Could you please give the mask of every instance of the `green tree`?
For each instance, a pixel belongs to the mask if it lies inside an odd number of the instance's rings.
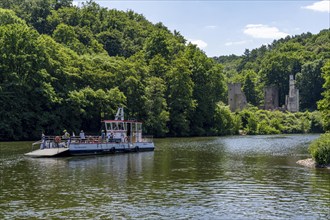
[[[324,86],[323,84],[324,91],[322,94],[324,98],[320,101],[318,103],[318,107],[321,112],[322,112],[324,124],[324,127],[326,131],[330,131],[330,61],[327,61],[323,68],[322,69],[323,75],[322,75],[325,81]]]
[[[116,30],[112,30],[114,31],[106,31],[99,33],[96,37],[100,43],[104,45],[104,48],[110,56],[115,56],[119,55],[120,56],[124,55],[123,47],[122,44],[123,44],[122,40],[123,36],[122,33]]]
[[[196,106],[196,102],[192,99],[193,93],[193,88],[194,84],[191,78],[191,72],[188,68],[188,61],[183,58],[178,58],[173,62],[172,67],[167,74],[167,101],[169,109],[170,115],[170,122],[169,126],[171,135],[178,136],[188,136],[190,131],[189,127],[190,125],[189,116]]]
[[[25,23],[25,21],[17,17],[13,11],[5,9],[0,8],[0,26],[12,24],[20,24],[24,25]]]
[[[322,85],[324,84],[324,80],[321,75],[321,68],[323,67],[324,63],[323,59],[319,59],[314,61],[305,63],[302,67],[301,73],[298,73],[296,76],[297,86],[299,90],[300,99],[300,103],[301,109],[303,109],[316,110],[317,106],[317,101],[321,100],[322,96],[321,94],[323,91]]]
[[[43,126],[46,122],[49,115],[49,105],[55,98],[55,91],[51,84],[50,76],[42,66],[43,60],[44,59],[38,46],[39,42],[39,34],[34,30],[30,28],[25,24],[20,23],[8,24],[0,26],[0,74],[1,90],[7,96],[3,96],[1,106],[1,129],[4,139],[29,139],[40,135]]]
[[[189,61],[189,66],[192,73],[191,77],[194,83],[193,92],[193,99],[196,100],[196,108],[191,112],[190,119],[194,123],[191,123],[191,131],[193,135],[198,135],[198,136],[211,134],[214,126],[214,117],[216,105],[220,101],[224,101],[225,87],[222,65],[216,64],[210,59],[199,49],[195,45],[189,44],[186,49],[184,53],[184,57]]]
[[[281,106],[285,104],[285,95],[287,95],[289,90],[289,75],[294,75],[300,71],[300,67],[301,63],[300,58],[293,54],[279,53],[280,54],[275,54],[268,57],[263,61],[264,63],[261,71],[261,75],[265,80],[265,85],[276,85],[279,90],[279,105]]]
[[[165,97],[166,87],[165,82],[161,78],[155,77],[150,77],[147,82],[145,90],[146,102],[147,119],[145,122],[145,129],[148,133],[153,134],[159,137],[166,136],[164,135],[168,132],[167,123],[169,120],[169,113],[167,109],[167,105]]]
[[[257,90],[257,85],[258,81],[257,74],[252,70],[248,70],[243,74],[245,75],[243,85],[243,91],[246,97],[248,103],[249,103],[255,106],[258,106],[259,102],[259,98]]]
[[[74,28],[65,24],[61,24],[57,26],[57,27],[54,31],[53,36],[54,40],[55,40],[60,43],[62,43],[68,46],[73,45],[78,43],[77,35],[76,34]]]
[[[48,30],[47,22],[47,18],[51,13],[51,12],[54,8],[56,1],[54,0],[35,0],[33,1],[23,1],[20,5],[19,9],[17,12],[18,16],[19,15],[23,18],[30,24],[41,34],[49,33]]]
[[[100,89],[95,91],[89,87],[87,87],[77,91],[72,91],[68,94],[67,105],[69,108],[66,112],[70,111],[69,117],[74,119],[74,123],[68,124],[69,128],[77,131],[83,129],[89,131],[98,131],[100,128],[100,124],[101,120],[106,119],[114,116],[118,106],[125,106],[126,100],[125,96],[118,88],[114,88],[109,90],[104,90]]]
[[[164,59],[168,59],[170,54],[169,47],[166,34],[164,31],[158,31],[154,33],[149,37],[148,37],[145,43],[144,48],[146,54],[146,58],[149,59],[151,59],[158,54],[162,56]]]
[[[231,112],[229,106],[224,105],[224,103],[220,102],[218,103],[217,104],[215,109],[214,120],[214,124],[215,134],[218,135],[228,135],[237,133],[238,131],[239,130],[235,131],[235,127],[237,130],[237,126],[235,124],[235,117]]]
[[[161,55],[158,54],[152,58],[149,62],[149,72],[150,76],[154,76],[159,77],[165,79],[167,71],[168,71],[169,67],[166,61]]]

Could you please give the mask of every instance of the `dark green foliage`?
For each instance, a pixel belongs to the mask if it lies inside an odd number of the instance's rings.
[[[182,35],[177,31],[171,32],[162,23],[152,24],[142,15],[129,11],[108,10],[91,1],[82,4],[82,7],[74,7],[71,0],[7,0],[0,3],[0,140],[12,140],[35,139],[39,137],[42,131],[57,135],[64,129],[77,133],[80,129],[97,134],[101,119],[113,117],[118,106],[125,106],[126,117],[145,121],[145,131],[156,136],[222,135],[236,134],[240,131],[251,134],[265,134],[303,132],[319,132],[321,127],[320,114],[308,113],[297,114],[271,113],[253,108],[246,109],[239,113],[231,113],[223,103],[227,101],[226,81],[237,81],[242,83],[250,104],[257,106],[261,103],[263,86],[273,84],[279,86],[281,95],[287,94],[288,74],[298,74],[302,83],[309,81],[308,88],[313,89],[313,93],[303,106],[307,109],[314,109],[316,101],[320,99],[319,93],[323,91],[317,87],[325,81],[324,100],[318,104],[323,113],[327,112],[329,84],[327,67],[323,67],[324,77],[320,79],[320,70],[329,52],[328,31],[324,31],[317,35],[308,34],[274,42],[272,45],[246,52],[242,57],[234,56],[218,58],[218,61],[225,62],[224,66],[209,58],[196,45],[188,44]],[[329,114],[322,114],[327,129],[329,124]]]
[[[214,116],[214,121],[215,125],[214,127],[215,131],[215,135],[229,135],[238,133],[238,129],[236,132],[234,129],[237,129],[238,126],[234,126],[237,121],[235,119],[235,115],[232,114],[228,106],[224,105],[222,102],[218,102],[220,103],[217,103]]]
[[[330,163],[330,133],[324,133],[326,134],[322,134],[317,140],[313,141],[311,145],[309,147],[309,151],[314,159],[315,159],[316,163],[321,166],[324,165],[329,165]]]
[[[323,127],[322,116],[321,112],[317,111],[315,111],[310,113],[309,118],[311,124],[310,125],[310,132],[313,133],[322,133],[324,131]]]
[[[318,108],[321,110],[323,118],[324,126],[324,127],[326,131],[330,131],[330,59],[324,66],[322,69],[323,74],[323,78],[325,81],[324,86],[323,84],[324,92],[321,94],[323,95],[323,99],[322,100],[318,102]]]
[[[321,68],[322,68],[324,64],[324,60],[320,59],[312,62],[308,62],[303,65],[301,71],[301,72],[296,75],[297,86],[300,92],[300,107],[303,109],[317,110],[317,101],[321,100],[322,99],[322,95],[321,94],[324,90],[322,87],[323,83],[324,85],[324,80],[321,75]]]
[[[260,99],[258,93],[258,85],[257,87],[258,81],[258,77],[256,73],[252,70],[247,70],[245,74],[244,72],[244,81],[243,91],[246,96],[247,102],[255,106],[258,106],[260,101]]]
[[[148,133],[152,134],[156,134],[159,136],[165,136],[168,131],[166,125],[169,120],[169,114],[165,97],[166,87],[165,82],[161,78],[155,77],[150,77],[148,80],[147,85],[145,89],[146,103],[147,119],[145,122],[145,128]]]
[[[94,133],[98,132],[101,119],[113,117],[118,106],[124,106],[127,118],[145,121],[145,131],[156,136],[180,136],[212,134],[214,125],[213,117],[217,102],[224,99],[226,95],[222,66],[216,63],[194,45],[185,45],[186,40],[176,30],[173,34],[161,23],[154,25],[141,16],[131,11],[126,12],[105,9],[93,2],[84,3],[81,8],[71,6],[71,1],[37,0],[33,1],[8,1],[8,4],[0,3],[4,7],[10,8],[15,11],[0,9],[0,106],[0,140],[38,139],[42,131],[57,135],[64,129],[77,133],[80,129]],[[16,16],[14,11],[19,14],[22,19]],[[197,116],[206,114],[196,120]]]
[[[322,94],[323,95],[323,99],[318,102],[318,107],[322,113],[322,116],[324,125],[324,129],[328,132],[330,131],[330,62],[328,59],[328,61],[324,66],[322,69],[323,75],[322,75],[325,82],[323,86],[325,90]],[[329,165],[330,163],[330,133],[326,133],[326,134],[321,135],[321,137],[313,142],[310,146],[309,149],[311,154],[315,160],[318,165]],[[317,126],[319,123],[315,123],[315,121],[318,121],[320,117],[318,115],[314,115],[314,117],[312,117],[312,128],[316,130]]]
[[[167,74],[166,81],[168,86],[167,91],[167,97],[170,116],[170,120],[169,127],[171,135],[178,136],[188,136],[190,133],[190,125],[189,116],[196,106],[196,102],[193,98],[193,88],[194,84],[191,78],[191,72],[188,67],[188,60],[184,59],[178,59],[173,62],[172,67]]]
[[[300,71],[301,62],[297,56],[292,54],[280,53],[276,55],[271,54],[267,60],[263,63],[261,72],[261,76],[265,81],[265,85],[272,86],[270,85],[276,86],[279,90],[279,105],[281,106],[285,104],[285,95],[287,95],[289,90],[289,75],[294,75]]]
[[[295,113],[275,111],[259,110],[255,107],[249,107],[238,113],[240,117],[241,121],[241,130],[248,134],[264,134],[295,133],[322,132],[323,132],[322,125],[321,117],[319,112],[301,112]]]

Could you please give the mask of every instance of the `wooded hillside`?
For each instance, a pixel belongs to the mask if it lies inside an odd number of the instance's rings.
[[[10,0],[0,1],[0,140],[22,140],[39,138],[42,132],[59,135],[64,129],[77,132],[82,129],[88,133],[99,133],[101,119],[113,119],[118,106],[124,106],[126,115],[130,118],[144,121],[144,132],[159,137],[165,136],[214,135],[236,133],[240,127],[237,120],[236,129],[229,129],[218,124],[223,112],[220,102],[227,103],[227,81],[241,81],[245,83],[244,91],[255,95],[247,101],[255,105],[262,103],[261,86],[268,84],[278,84],[282,93],[286,93],[288,88],[287,76],[291,73],[295,74],[306,91],[302,93],[302,106],[306,109],[316,109],[316,103],[321,97],[323,80],[320,70],[330,57],[329,30],[324,30],[317,35],[307,34],[277,41],[270,46],[248,51],[242,56],[208,58],[205,53],[190,43],[177,31],[172,32],[161,23],[153,24],[143,16],[132,11],[125,12],[101,7],[92,1],[80,7],[72,6],[72,0]],[[252,84],[247,86],[248,78]]]

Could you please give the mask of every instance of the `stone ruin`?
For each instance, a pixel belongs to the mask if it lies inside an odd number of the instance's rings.
[[[282,111],[286,110],[290,112],[299,112],[299,91],[300,90],[296,89],[295,82],[293,75],[290,75],[289,82],[289,93],[286,97],[285,106],[281,108],[279,105],[279,92],[277,87],[273,86],[269,86],[264,89],[264,106],[259,107],[266,110],[282,110]],[[246,106],[247,102],[246,97],[241,88],[241,83],[228,83],[228,101],[231,111],[233,112],[237,110],[242,110]]]
[[[299,91],[295,86],[295,81],[293,75],[290,75],[289,82],[289,93],[290,94],[286,95],[285,104],[287,110],[291,112],[298,112],[299,110]]]
[[[268,110],[273,110],[278,108],[279,106],[279,95],[278,97],[279,92],[277,87],[273,86],[269,86],[264,89],[264,104],[263,109]]]
[[[245,94],[242,92],[240,83],[228,83],[228,101],[230,108],[231,111],[233,112],[237,110],[241,110],[245,107],[247,103]]]

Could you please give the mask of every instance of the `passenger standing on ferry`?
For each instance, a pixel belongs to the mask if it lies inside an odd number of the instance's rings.
[[[109,133],[107,133],[107,142],[111,142],[110,141],[111,134]]]
[[[69,139],[70,137],[70,135],[67,131],[67,130],[62,131],[64,132],[63,137],[62,135],[62,139]]]
[[[46,138],[44,133],[42,131],[42,139],[41,140],[42,142],[40,146],[40,149],[44,149],[45,147],[45,138]]]
[[[105,133],[103,129],[101,133],[101,139],[103,143],[105,139]]]
[[[65,146],[63,147],[68,147],[70,144],[70,135],[67,131],[67,130],[62,131],[64,132],[64,135],[62,137],[63,140],[67,140],[67,142]]]
[[[83,130],[81,130],[80,134],[79,134],[81,142],[82,141],[86,140],[85,139],[85,135]]]

